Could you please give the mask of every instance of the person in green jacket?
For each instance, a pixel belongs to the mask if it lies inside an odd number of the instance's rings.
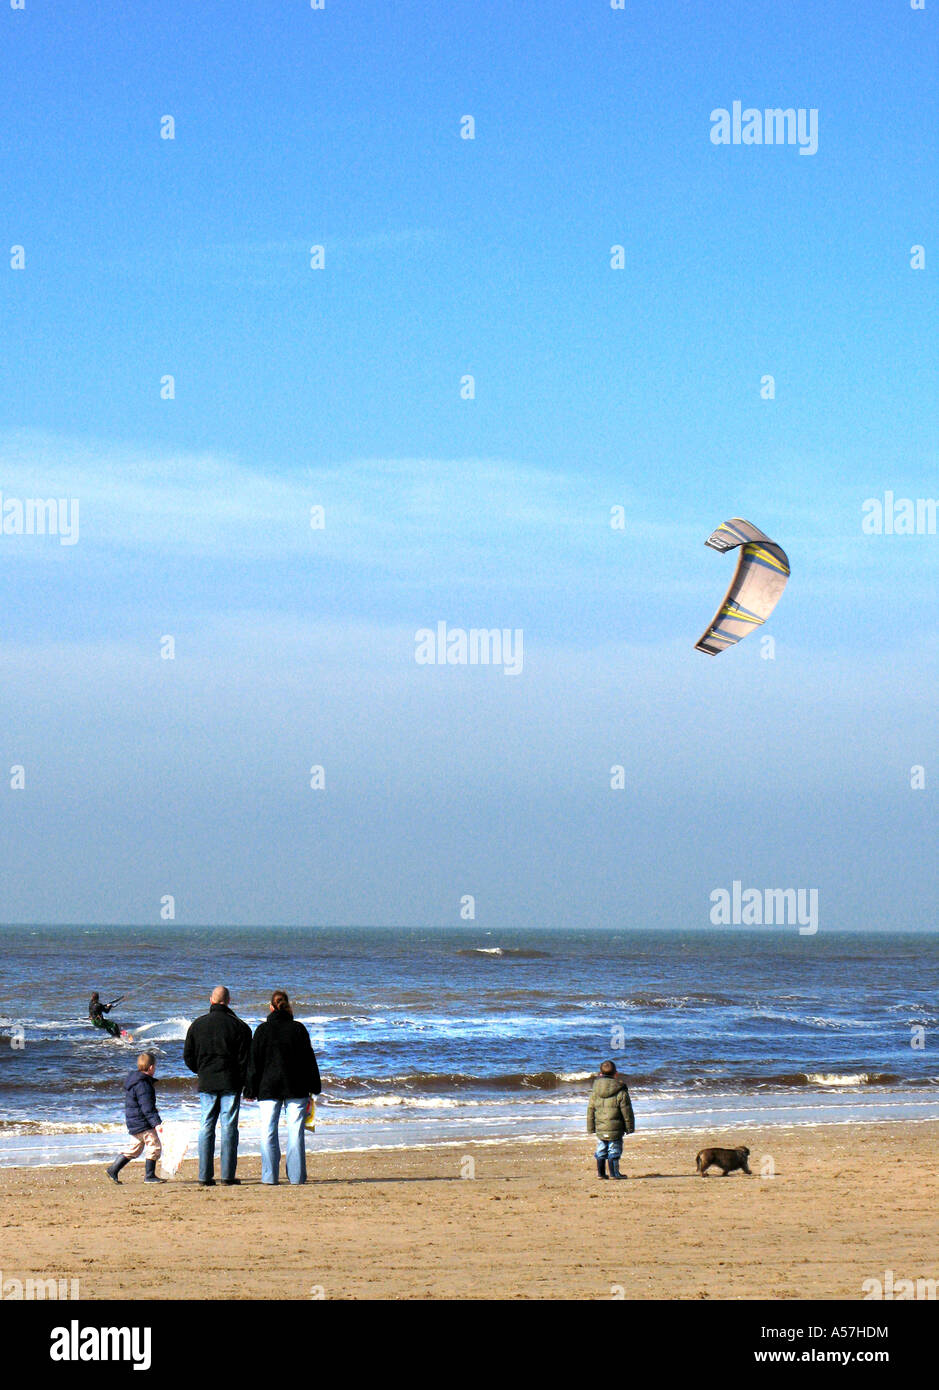
[[[613,1061],[603,1061],[599,1076],[594,1080],[588,1101],[587,1114],[587,1132],[597,1136],[596,1159],[598,1175],[602,1179],[607,1179],[606,1166],[608,1162],[611,1177],[619,1180],[628,1176],[620,1173],[619,1167],[624,1135],[633,1133],[635,1129],[634,1115],[625,1078],[619,1075]]]
[[[88,1011],[90,1020],[96,1028],[106,1031],[111,1037],[120,1037],[123,1031],[117,1022],[103,1017],[124,997],[122,996],[106,1004],[101,1001],[98,992],[94,992],[91,997]]]

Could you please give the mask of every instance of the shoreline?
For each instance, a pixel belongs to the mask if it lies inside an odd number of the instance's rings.
[[[317,1154],[325,1156],[421,1152],[470,1146],[492,1147],[554,1143],[576,1144],[590,1136],[567,1132],[558,1134],[516,1134],[509,1137],[467,1137],[398,1144],[380,1142],[375,1144],[343,1147],[317,1146],[315,1139],[306,1138],[308,1160]],[[848,1129],[874,1126],[939,1125],[936,1116],[917,1117],[909,1116],[900,1119],[888,1117],[835,1120],[762,1122],[757,1128],[771,1132],[827,1129]],[[631,1146],[651,1137],[694,1138],[718,1132],[730,1136],[745,1131],[752,1132],[755,1126],[745,1121],[725,1123],[718,1131],[705,1125],[649,1128],[640,1130],[628,1138]],[[93,1168],[105,1160],[99,1156],[40,1163],[4,1163],[2,1155],[3,1143],[0,1139],[0,1172]],[[106,1148],[110,1156],[122,1145],[127,1133],[123,1127],[116,1125],[112,1131],[100,1131],[88,1138],[98,1138],[103,1133],[113,1134],[114,1143]],[[259,1157],[259,1149],[250,1142],[239,1147],[239,1160]],[[195,1136],[183,1164],[193,1161]],[[284,1144],[283,1123],[280,1128],[282,1148]]]
[[[729,1112],[723,1107],[706,1112],[713,1118],[695,1123],[655,1123],[661,1116],[652,1111],[637,1114],[639,1125],[634,1141],[651,1136],[699,1136],[722,1132],[729,1135],[756,1130],[785,1131],[868,1128],[890,1125],[939,1125],[936,1100],[904,1103],[929,1107],[934,1112],[928,1116],[854,1113],[846,1118],[835,1118],[830,1111],[816,1119],[789,1119],[781,1109],[779,1118],[754,1117],[724,1118]],[[127,1138],[124,1126],[115,1123],[112,1127],[81,1132],[8,1134],[0,1137],[0,1172],[92,1167],[108,1160]],[[489,1135],[474,1134],[469,1124],[465,1132],[424,1139],[415,1136],[394,1142],[384,1136],[371,1143],[341,1143],[339,1133],[326,1137],[325,1131],[344,1128],[335,1121],[323,1123],[316,1134],[307,1136],[307,1153],[331,1156],[373,1153],[405,1153],[468,1146],[492,1147],[506,1144],[577,1143],[582,1137],[582,1103],[577,1099],[578,1124],[559,1130],[526,1130],[520,1125],[517,1130]],[[260,1156],[259,1138],[253,1115],[241,1128],[239,1154],[244,1159]],[[38,1152],[79,1147],[87,1151],[81,1156],[73,1152],[37,1160],[6,1162],[4,1150],[24,1152],[31,1146]],[[166,1114],[166,1120],[187,1125],[191,1134],[187,1162],[195,1152],[198,1114]],[[853,1095],[842,1108],[857,1111],[881,1109],[876,1102],[858,1103]],[[403,1130],[414,1129],[414,1120],[394,1119],[390,1126]],[[794,1108],[824,1110],[821,1105]]]
[[[3,1278],[78,1278],[81,1298],[239,1299],[688,1298],[863,1299],[865,1279],[939,1277],[939,1120],[877,1123],[714,1128],[706,1133],[709,1144],[747,1142],[753,1175],[698,1177],[693,1166],[701,1132],[646,1130],[627,1139],[622,1161],[625,1183],[597,1180],[591,1137],[458,1141],[406,1149],[330,1152],[308,1145],[308,1184],[263,1187],[255,1156],[239,1162],[240,1187],[200,1189],[194,1160],[185,1159],[178,1178],[160,1187],[144,1187],[140,1161],[124,1170],[119,1188],[84,1164],[0,1170],[5,1246]]]

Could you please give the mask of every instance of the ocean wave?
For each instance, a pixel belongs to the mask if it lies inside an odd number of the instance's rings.
[[[836,1030],[848,1028],[868,1029],[872,1028],[872,1021],[850,1018],[840,1018],[807,1014],[798,1014],[759,1008],[753,1011],[752,1017],[777,1022],[789,1022],[805,1027]]]
[[[141,1038],[148,1042],[160,1042],[183,1041],[193,1020],[178,1016],[168,1018],[138,1025],[130,1029],[135,1039]]]
[[[485,1089],[496,1091],[552,1090],[567,1085],[573,1085],[591,1079],[594,1072],[556,1072],[547,1070],[536,1073],[506,1073],[487,1076],[461,1073],[431,1073],[413,1072],[380,1077],[367,1075],[327,1075],[323,1077],[324,1084],[339,1091],[360,1089],[391,1090],[402,1087],[410,1091],[427,1092]]]
[[[93,1123],[85,1122],[10,1120],[0,1119],[0,1135],[55,1135],[88,1134],[122,1132],[126,1134],[125,1126],[115,1123]]]
[[[857,1073],[806,1073],[806,1084],[828,1087],[846,1087],[870,1085],[890,1085],[898,1083],[901,1079],[899,1075],[891,1073],[861,1072]]]
[[[392,1092],[362,1096],[327,1099],[327,1105],[334,1107],[373,1108],[455,1109],[484,1104],[486,1102],[461,1100],[454,1097],[404,1095]]]
[[[135,1053],[131,1050],[129,1059],[121,1070],[111,1069],[98,1076],[77,1075],[69,1077],[67,1083],[58,1094],[67,1095],[89,1093],[93,1101],[97,1096],[114,1097],[122,1103],[123,1078],[134,1064]],[[35,1093],[38,1103],[42,1101],[49,1087],[49,1075],[44,1072],[32,1072],[24,1069],[17,1072],[10,1071],[3,1076],[3,1095],[12,1092]],[[195,1091],[197,1080],[195,1075],[182,1076],[162,1073],[158,1068],[155,1080],[158,1093]]]
[[[551,957],[549,952],[531,949],[498,947],[460,948],[455,953],[460,956],[477,957],[527,959],[539,959]]]
[[[21,1020],[21,1025],[28,1031],[51,1031],[77,1027],[91,1021],[86,1019],[53,1020],[37,1020],[30,1018]],[[20,1025],[20,1020],[10,1018],[5,1015],[4,1022],[0,1024],[0,1028]]]
[[[836,1072],[782,1071],[748,1072],[735,1070],[731,1067],[721,1066],[708,1074],[694,1073],[692,1067],[679,1076],[669,1069],[661,1068],[649,1073],[629,1072],[625,1076],[631,1089],[661,1095],[670,1091],[679,1096],[697,1092],[717,1092],[740,1088],[744,1094],[795,1088],[814,1088],[823,1089],[871,1086],[898,1086],[913,1087],[936,1084],[939,1078],[904,1077],[897,1073],[869,1071]]]
[[[816,1087],[821,1088],[847,1088],[868,1086],[915,1085],[916,1081],[895,1073],[866,1071],[829,1073],[823,1072],[737,1073],[724,1071],[720,1076],[700,1078],[700,1089],[706,1090],[711,1087],[739,1086],[751,1090]]]
[[[605,999],[589,1001],[587,1007],[611,1011],[617,1009],[660,1010],[716,1005],[723,1007],[733,1006],[738,1002],[726,994],[700,991],[687,991],[677,994],[667,994],[650,991],[637,991],[616,1000]]]
[[[597,1072],[586,1070],[526,1072],[480,1075],[467,1073],[407,1072],[380,1074],[323,1072],[323,1084],[338,1102],[349,1095],[399,1093],[430,1096],[485,1091],[495,1093],[556,1092],[573,1095],[584,1093]],[[622,1073],[630,1088],[660,1095],[665,1087],[681,1094],[739,1087],[749,1091],[813,1087],[820,1088],[903,1085],[912,1087],[939,1084],[939,1077],[910,1077],[890,1072],[860,1071],[831,1072],[791,1071],[738,1071],[723,1065],[708,1072],[689,1070],[678,1073],[668,1066],[649,1071],[631,1070]],[[157,1075],[158,1090],[168,1095],[195,1094],[196,1079],[193,1075]],[[75,1091],[98,1091],[107,1095],[115,1090],[115,1078],[73,1078],[68,1089]],[[23,1078],[22,1089],[31,1089],[36,1081]]]

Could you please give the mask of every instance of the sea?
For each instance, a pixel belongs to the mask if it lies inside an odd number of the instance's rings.
[[[802,934],[770,928],[500,930],[478,929],[163,926],[9,926],[0,928],[0,1165],[45,1165],[99,1161],[114,1155],[124,1132],[122,1082],[142,1047],[156,1052],[158,1101],[164,1119],[195,1126],[199,1112],[196,1082],[183,1063],[183,1043],[190,1021],[206,1010],[213,985],[228,985],[236,1012],[254,1028],[262,1021],[271,989],[284,987],[312,1037],[323,1079],[310,1153],[583,1137],[587,1093],[601,1062],[610,1057],[628,1080],[639,1130],[681,1129],[730,1138],[755,1125],[866,1124],[939,1119],[939,934],[895,931]],[[86,1009],[93,989],[105,999],[125,996],[111,1016],[132,1032],[135,1041],[112,1040],[91,1026]],[[241,1152],[258,1152],[258,1107],[242,1106]]]

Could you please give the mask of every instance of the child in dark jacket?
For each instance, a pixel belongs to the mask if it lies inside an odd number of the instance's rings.
[[[126,1127],[130,1137],[123,1151],[106,1169],[107,1174],[115,1183],[119,1183],[118,1174],[124,1166],[146,1150],[144,1183],[160,1183],[164,1181],[156,1176],[156,1164],[162,1152],[162,1148],[158,1130],[162,1122],[157,1108],[154,1081],[156,1058],[152,1052],[143,1052],[138,1056],[136,1070],[124,1078]]]
[[[598,1176],[606,1180],[606,1164],[609,1163],[610,1177],[621,1180],[627,1176],[620,1173],[619,1167],[624,1135],[633,1133],[635,1128],[634,1115],[625,1078],[619,1075],[612,1060],[601,1063],[600,1074],[594,1081],[588,1102],[587,1117],[587,1131],[597,1136],[596,1159]]]

